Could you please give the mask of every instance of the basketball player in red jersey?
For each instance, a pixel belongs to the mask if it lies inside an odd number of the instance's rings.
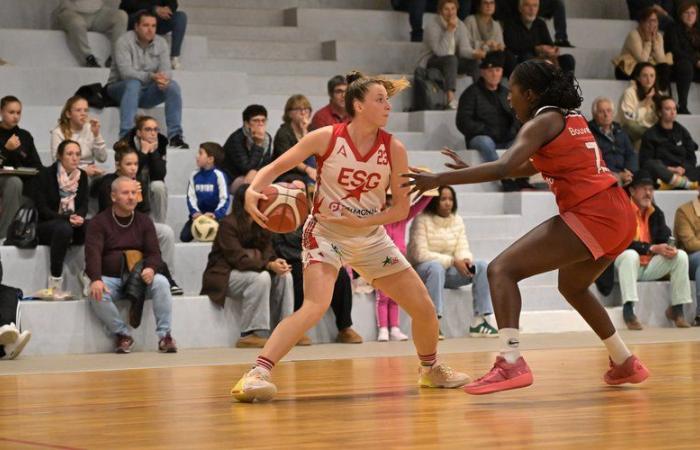
[[[420,192],[443,185],[473,183],[528,176],[541,172],[555,196],[560,214],[537,226],[506,249],[489,264],[488,276],[502,347],[493,367],[486,375],[464,387],[469,394],[483,394],[529,386],[533,380],[532,373],[519,351],[519,321],[521,298],[517,282],[537,274],[559,269],[558,288],[567,301],[575,308],[603,341],[610,355],[610,368],[604,376],[605,382],[611,385],[643,382],[650,373],[636,356],[632,355],[616,331],[604,308],[588,290],[589,286],[620,253],[626,249],[636,233],[636,220],[630,201],[602,160],[600,151],[584,117],[574,111],[581,106],[580,88],[574,76],[544,61],[531,60],[518,65],[510,78],[511,104],[519,120],[524,124],[510,149],[497,161],[439,174],[420,173],[404,175],[414,179],[404,184]]]
[[[231,392],[238,401],[267,401],[275,395],[276,387],[270,380],[270,373],[275,364],[296,344],[305,332],[321,320],[329,306],[338,270],[345,264],[349,264],[364,278],[398,302],[412,317],[412,334],[420,361],[419,386],[453,388],[462,386],[469,381],[469,377],[437,362],[438,324],[434,308],[424,284],[386,233],[382,225],[404,219],[410,210],[408,188],[400,186],[403,181],[400,175],[408,170],[406,150],[401,142],[381,128],[386,125],[391,108],[388,98],[408,86],[406,80],[392,81],[381,78],[365,77],[356,72],[347,76],[346,110],[351,118],[351,123],[323,127],[308,134],[279,158],[258,172],[246,193],[245,208],[256,222],[264,227],[267,219],[257,208],[259,199],[265,197],[259,192],[278,177],[309,157],[315,156],[318,162],[317,183],[312,214],[305,224],[303,233],[304,299],[302,307],[277,326],[257,359],[255,366],[240,379]],[[385,209],[386,193],[389,186],[394,194],[393,204]]]

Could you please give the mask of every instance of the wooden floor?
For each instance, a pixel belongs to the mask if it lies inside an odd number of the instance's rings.
[[[535,374],[535,384],[527,389],[486,396],[468,396],[460,390],[417,389],[415,358],[404,357],[314,361],[283,363],[274,372],[280,392],[276,400],[267,404],[239,404],[231,401],[227,391],[247,366],[209,366],[40,375],[0,376],[0,449],[137,449],[150,448],[216,449],[237,448],[339,449],[468,448],[574,448],[581,449],[700,448],[700,342],[684,343],[640,345],[633,348],[651,369],[652,377],[644,385],[616,389],[603,385],[601,378],[606,368],[606,355],[602,349],[568,349],[527,351],[526,357]],[[493,353],[464,353],[444,357],[452,365],[479,377],[491,365]]]

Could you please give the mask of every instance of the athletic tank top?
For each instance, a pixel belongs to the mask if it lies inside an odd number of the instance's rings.
[[[540,171],[555,196],[560,212],[564,212],[596,194],[616,184],[617,180],[606,166],[594,137],[588,127],[586,119],[577,112],[565,111],[553,106],[544,106],[535,113],[535,117],[546,110],[555,109],[559,111],[564,115],[565,125],[561,133],[548,143],[540,148],[530,159],[535,168]]]
[[[379,213],[385,205],[387,189],[390,185],[391,165],[390,151],[391,135],[380,129],[371,150],[364,156],[360,155],[348,133],[346,123],[333,125],[333,133],[325,154],[317,159],[317,182],[313,205],[313,214],[319,213],[330,216],[339,216],[343,208],[360,217],[366,217]],[[330,230],[334,233],[353,237],[371,234],[377,226],[354,228],[334,224]]]

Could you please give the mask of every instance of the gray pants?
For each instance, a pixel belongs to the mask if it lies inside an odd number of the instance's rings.
[[[23,200],[22,192],[23,188],[23,182],[19,177],[13,176],[0,176],[0,196],[2,196],[2,211],[0,214],[0,240],[6,237],[9,226],[13,219]]]
[[[269,272],[239,271],[233,270],[230,275],[228,286],[227,296],[242,303],[242,313],[240,321],[240,329],[242,333],[259,330],[264,331],[272,330],[282,319],[292,314],[294,301],[293,282],[291,272],[281,276],[271,276]]]
[[[159,246],[162,260],[168,265],[172,276],[174,273],[174,252],[175,238],[173,229],[169,225],[161,223],[154,223],[157,237],[159,242]]]
[[[458,74],[465,74],[471,76],[475,82],[479,77],[479,73],[477,61],[459,57],[455,55],[436,56],[434,54],[427,62],[427,68],[437,68],[443,75],[445,82],[445,89],[449,91],[456,91],[456,81]]]
[[[90,48],[87,35],[87,31],[93,31],[109,35],[113,49],[117,40],[127,29],[128,17],[125,12],[111,7],[103,6],[100,10],[91,14],[83,14],[67,9],[63,9],[54,13],[53,18],[54,27],[66,31],[68,46],[81,63],[84,62],[87,56],[93,54]]]
[[[150,214],[154,222],[163,224],[166,223],[168,200],[168,194],[167,187],[164,181],[150,181],[150,206],[151,210]]]

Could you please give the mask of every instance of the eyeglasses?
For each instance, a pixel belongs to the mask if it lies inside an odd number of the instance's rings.
[[[142,131],[150,133],[155,132],[157,133],[161,130],[157,127],[146,127],[142,128]]]
[[[267,122],[267,118],[255,118],[250,120],[249,121],[249,122],[257,124],[264,124]]]

